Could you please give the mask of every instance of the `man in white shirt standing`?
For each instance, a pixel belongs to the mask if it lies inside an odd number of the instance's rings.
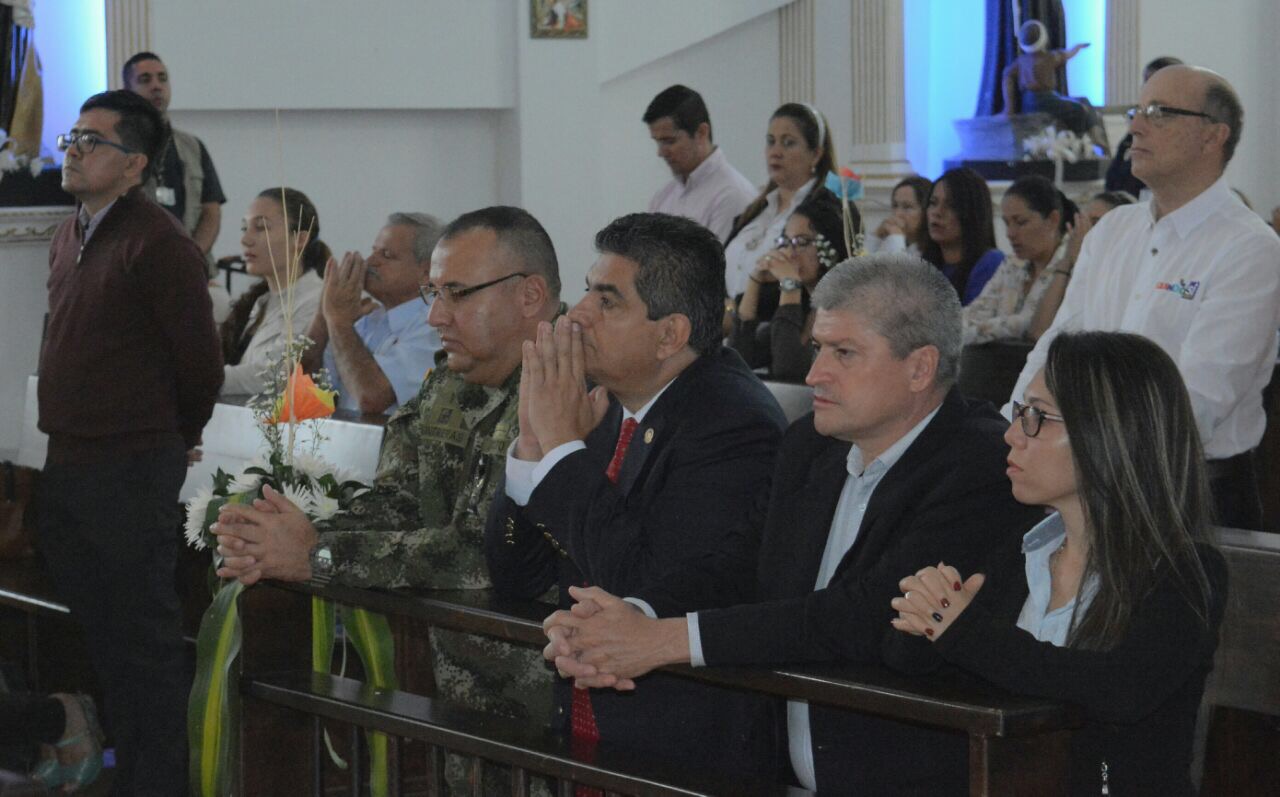
[[[1252,455],[1266,427],[1262,395],[1276,362],[1276,331],[1280,324],[1280,240],[1257,215],[1247,209],[1231,191],[1223,174],[1242,133],[1243,109],[1235,90],[1220,76],[1207,69],[1178,65],[1158,70],[1142,88],[1139,105],[1130,110],[1133,172],[1153,192],[1151,200],[1108,213],[1085,239],[1074,271],[1054,279],[1072,279],[1055,321],[1030,354],[1012,395],[1018,399],[1045,361],[1047,350],[1057,333],[1070,330],[1120,330],[1143,334],[1162,346],[1178,364],[1189,391],[1205,451],[1219,524],[1260,530],[1261,510]]]
[[[643,117],[658,148],[658,154],[671,169],[674,178],[651,199],[647,210],[689,218],[709,228],[723,244],[732,228],[734,218],[740,214],[758,193],[757,189],[727,161],[723,153],[713,142],[708,110],[701,96],[695,91],[682,85],[673,85],[660,93],[651,101]]]
[[[441,346],[439,333],[426,322],[430,308],[418,288],[425,281],[432,253],[441,234],[441,226],[435,218],[422,213],[393,213],[376,236],[368,259],[349,251],[340,263],[329,261],[321,304],[307,334],[315,343],[303,362],[307,371],[318,369],[322,359],[338,392],[338,407],[374,414],[392,412],[401,404],[417,394]],[[364,290],[377,302],[371,310],[361,298]]]

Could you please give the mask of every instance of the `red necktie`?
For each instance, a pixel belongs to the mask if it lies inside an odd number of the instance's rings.
[[[571,707],[571,735],[574,746],[587,751],[591,750],[600,738],[588,690],[574,688]],[[622,464],[638,423],[633,417],[623,422],[613,456],[606,470],[606,476],[613,485],[617,483]],[[597,790],[579,786],[575,790],[576,797],[588,797],[602,794]]]

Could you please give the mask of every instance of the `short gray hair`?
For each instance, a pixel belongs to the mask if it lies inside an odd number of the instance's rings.
[[[962,338],[961,305],[955,289],[938,268],[917,257],[902,253],[868,255],[847,260],[834,267],[821,280],[813,293],[813,304],[817,309],[831,311],[845,309],[853,310],[866,318],[877,333],[886,338],[894,355],[900,359],[925,346],[933,346],[940,352],[935,381],[940,386],[950,386],[958,377]]]
[[[386,226],[404,226],[411,227],[414,231],[414,236],[412,249],[414,258],[418,263],[428,262],[434,249],[440,238],[443,227],[439,220],[429,214],[413,212],[396,212],[389,215],[386,222]]]

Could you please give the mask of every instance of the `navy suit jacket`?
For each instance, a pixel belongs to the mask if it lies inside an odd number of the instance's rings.
[[[971,402],[952,389],[934,418],[884,477],[871,497],[857,540],[842,559],[828,587],[813,589],[836,508],[847,475],[846,460],[850,444],[818,434],[811,415],[797,421],[787,432],[780,453],[760,549],[755,603],[699,612],[700,637],[706,664],[774,666],[818,662],[880,662],[884,634],[892,633],[890,600],[900,594],[899,579],[942,560],[964,573],[976,572],[997,545],[1020,536],[1044,515],[1040,509],[1017,504],[1005,473],[1007,452],[1002,436],[1008,424],[987,404]],[[942,782],[965,784],[965,737],[811,704],[810,720],[819,792],[900,793]],[[669,595],[680,595],[690,572],[638,594],[655,606],[666,606]],[[777,706],[778,737],[785,740],[784,715]]]
[[[647,413],[631,441],[615,486],[605,475],[620,429],[623,409],[615,400],[604,419],[586,439],[586,448],[562,459],[538,486],[525,507],[519,507],[500,490],[488,517],[485,548],[496,591],[523,600],[538,597],[554,584],[561,588],[560,605],[569,606],[568,585],[590,584],[627,597],[693,563],[714,576],[681,589],[682,600],[664,603],[668,614],[741,602],[752,595],[760,525],[785,419],[775,399],[732,349],[721,348],[699,357],[676,378]],[[747,695],[657,673],[640,680],[634,694],[594,689],[592,699],[602,742],[646,751],[679,763],[758,768],[755,732],[764,702]],[[570,695],[569,683],[560,683],[559,725],[566,725]]]

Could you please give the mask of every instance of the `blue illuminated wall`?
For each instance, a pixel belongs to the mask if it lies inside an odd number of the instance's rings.
[[[985,0],[904,0],[904,43],[907,144],[907,156],[916,170],[932,179],[941,174],[943,160],[958,155],[959,143],[952,124],[953,119],[973,117],[982,71],[985,18]],[[1096,105],[1104,105],[1105,14],[1106,0],[1064,0],[1069,45],[1079,41],[1090,41],[1094,44],[1078,55],[1069,65],[1068,82],[1072,95],[1088,97]]]
[[[44,115],[42,147],[61,161],[61,153],[57,153],[54,144],[56,136],[69,130],[77,118],[80,105],[90,96],[107,89],[105,13],[103,0],[48,0],[35,4],[35,37],[37,50],[43,67]]]

